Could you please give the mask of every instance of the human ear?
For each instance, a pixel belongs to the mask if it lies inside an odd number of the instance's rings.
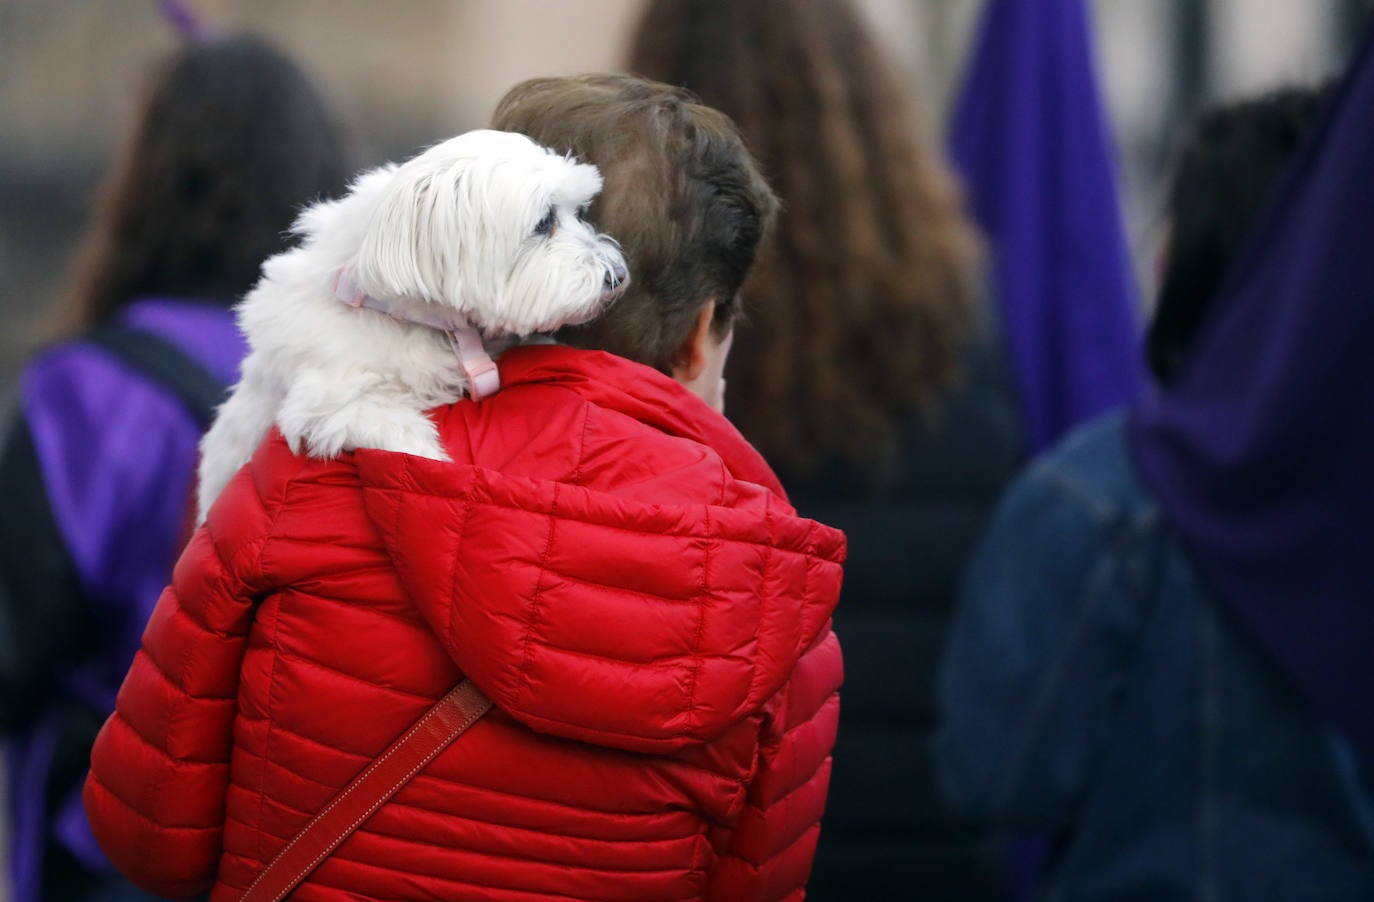
[[[713,320],[717,302],[713,299],[704,304],[686,338],[674,356],[672,367],[672,375],[675,380],[684,384],[695,382],[702,374],[709,362],[709,345]]]

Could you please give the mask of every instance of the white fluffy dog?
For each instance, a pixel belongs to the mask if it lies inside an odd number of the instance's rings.
[[[426,410],[455,401],[466,392],[478,398],[493,391],[495,372],[483,350],[481,338],[507,343],[589,320],[623,291],[629,276],[617,243],[589,227],[581,215],[603,184],[596,168],[559,155],[518,134],[475,130],[440,143],[399,166],[386,165],[361,175],[343,198],[307,207],[294,225],[301,244],[266,261],[260,281],[238,307],[237,321],[249,344],[240,379],[201,444],[198,499],[200,521],[233,474],[244,465],[275,422],[294,452],[325,458],[363,446],[447,460]]]

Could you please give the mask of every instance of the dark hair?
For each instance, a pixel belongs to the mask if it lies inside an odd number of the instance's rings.
[[[285,247],[284,235],[301,204],[342,189],[349,173],[338,129],[322,97],[301,70],[264,40],[253,36],[235,36],[187,45],[155,71],[134,127],[103,184],[95,218],[81,250],[67,304],[66,327],[82,330],[105,318],[136,297],[154,295],[197,298],[230,304],[255,284],[262,261]]]
[[[749,327],[740,330],[728,369],[726,410],[767,458],[790,475],[808,476],[831,461],[877,472],[896,455],[900,421],[955,380],[974,312],[979,241],[963,215],[956,187],[939,156],[923,139],[914,102],[848,3],[829,0],[653,0],[639,24],[628,63],[633,71],[690,89],[736,120],[787,209],[743,293]]]
[[[1326,89],[1289,87],[1255,98],[1205,111],[1193,128],[1177,163],[1168,196],[1166,215],[1169,222],[1169,235],[1157,307],[1146,340],[1147,359],[1157,381],[1166,387],[1174,382],[1223,280],[1265,208],[1269,198],[1307,134],[1327,93]]]
[[[592,222],[622,243],[631,273],[631,287],[603,318],[585,326],[564,330],[561,337],[574,345],[603,349],[668,372],[703,306],[712,299],[718,304],[713,325],[718,335],[728,330],[738,310],[737,295],[777,209],[777,202],[729,117],[699,103],[690,92],[628,75],[593,74],[578,77],[533,79],[516,86],[501,100],[492,118],[493,128],[523,133],[539,143],[598,166],[605,184],[590,212]]]

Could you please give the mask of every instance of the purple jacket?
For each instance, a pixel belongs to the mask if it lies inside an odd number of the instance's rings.
[[[2,688],[13,838],[12,859],[15,902],[27,902],[43,895],[45,850],[54,842],[93,872],[109,869],[88,829],[80,802],[79,779],[70,787],[53,785],[67,778],[53,762],[89,756],[89,748],[70,749],[70,710],[80,705],[102,719],[113,707],[115,695],[138,646],[145,622],[168,579],[189,506],[202,424],[172,389],[90,341],[76,340],[54,346],[36,357],[20,374],[20,417],[6,443],[5,468],[27,454],[42,478],[25,493],[33,502],[0,506],[0,519],[23,520],[0,525],[10,547],[42,543],[43,523],[49,522],[47,546],[0,557],[0,602],[12,640],[3,655],[26,663],[0,666],[0,677],[14,684]],[[246,347],[227,308],[200,302],[151,298],[135,301],[117,315],[115,325],[164,338],[226,387],[233,382]],[[52,613],[61,597],[66,610],[55,624]]]

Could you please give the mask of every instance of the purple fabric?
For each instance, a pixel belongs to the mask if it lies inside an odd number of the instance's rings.
[[[173,343],[226,385],[237,381],[240,363],[247,350],[245,342],[233,322],[232,313],[219,304],[163,298],[147,298],[129,305],[120,315],[119,322],[128,327],[153,333]]]
[[[949,150],[965,184],[973,213],[991,243],[1003,325],[1017,379],[1031,450],[1040,451],[1076,424],[1134,398],[1141,380],[1137,318],[1138,296],[1124,239],[1113,168],[1089,43],[1087,16],[1081,0],[989,0],[952,124]]]
[[[173,395],[94,346],[75,340],[41,354],[21,373],[21,400],[40,463],[49,504],[86,591],[101,608],[113,631],[102,659],[65,678],[70,690],[104,710],[112,710],[116,693],[138,647],[145,622],[170,575],[177,551],[176,544],[187,510],[200,427]],[[59,824],[48,824],[42,800],[56,725],[43,722],[27,742],[12,744],[9,753],[14,842],[15,902],[38,898],[43,838],[53,829],[76,856],[94,869],[108,867],[85,822],[79,798],[65,806]],[[172,342],[226,384],[233,382],[246,347],[227,308],[204,303],[148,298],[130,304],[118,317],[123,325],[154,333]]]
[[[1181,536],[1202,578],[1216,596],[1231,607],[1321,713],[1367,755],[1374,755],[1374,536],[1369,525],[1374,506],[1374,248],[1370,235],[1374,204],[1374,39],[1372,32],[1331,110],[1307,145],[1220,295],[1177,386],[1141,402],[1133,414],[1130,432],[1135,462]]]
[[[172,550],[186,502],[200,428],[172,394],[99,349],[77,341],[59,346],[36,359],[21,375],[21,399],[43,472],[48,499],[86,589],[97,600],[119,605],[138,597],[144,606],[134,621],[135,641],[169,573]],[[200,303],[154,299],[132,303],[120,317],[121,323],[166,337],[227,383],[234,379],[245,347],[228,310]]]
[[[212,32],[184,0],[159,0],[159,6],[164,16],[183,39],[189,43],[205,40]]]

